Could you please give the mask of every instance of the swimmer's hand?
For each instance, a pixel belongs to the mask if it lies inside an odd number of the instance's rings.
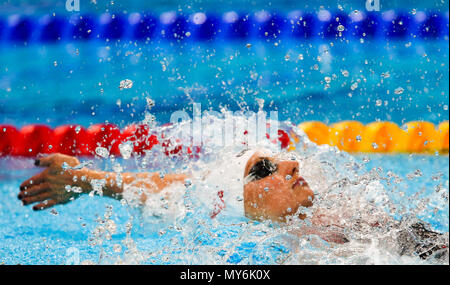
[[[157,173],[119,173],[99,171],[92,170],[82,166],[77,158],[61,154],[53,154],[36,160],[36,165],[45,168],[42,172],[23,182],[20,186],[20,191],[18,198],[26,205],[37,203],[33,206],[33,210],[41,210],[46,209],[58,204],[64,204],[74,200],[82,194],[91,193],[112,198],[119,200],[123,198],[124,185],[128,185],[138,189],[144,189],[139,198],[144,204],[149,194],[156,193],[161,191],[174,182],[183,183],[187,176],[183,174],[166,174],[163,178]],[[102,184],[100,191],[94,189],[93,185]]]
[[[32,210],[41,210],[46,209],[58,204],[65,204],[77,198],[82,192],[82,188],[79,181],[82,174],[82,169],[73,169],[73,167],[80,165],[80,161],[76,157],[60,154],[53,154],[48,156],[36,159],[35,164],[37,166],[46,168],[42,172],[24,181],[20,186],[20,192],[18,197],[23,203],[23,205],[29,205],[35,203]]]

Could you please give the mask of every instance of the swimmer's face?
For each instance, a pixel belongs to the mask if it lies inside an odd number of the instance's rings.
[[[295,214],[300,206],[307,207],[312,206],[312,202],[314,198],[313,192],[309,187],[305,180],[299,174],[299,166],[297,161],[281,160],[274,157],[268,157],[256,152],[248,161],[245,168],[244,177],[244,206],[246,215],[251,218],[258,219],[284,220],[286,216]],[[304,214],[299,217],[304,219]]]

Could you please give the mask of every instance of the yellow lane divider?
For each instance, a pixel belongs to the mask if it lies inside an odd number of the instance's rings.
[[[384,153],[434,153],[446,154],[449,150],[449,122],[447,121],[441,123],[437,126],[429,122],[421,121],[414,121],[406,123],[401,127],[394,123],[390,122],[373,122],[365,125],[357,121],[344,121],[332,124],[328,126],[321,122],[315,121],[300,123],[299,128],[303,130],[308,136],[310,140],[320,145],[325,144],[338,147],[340,149],[349,152]]]

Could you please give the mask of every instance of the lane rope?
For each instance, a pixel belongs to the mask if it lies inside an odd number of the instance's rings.
[[[34,157],[41,154],[60,153],[73,155],[106,157],[112,155],[118,157],[122,156],[141,155],[150,150],[156,145],[161,146],[163,152],[168,156],[181,154],[196,155],[201,151],[201,147],[185,146],[153,133],[147,125],[130,125],[121,130],[115,124],[95,124],[86,129],[79,125],[67,125],[59,126],[53,129],[45,125],[33,124],[18,129],[11,125],[0,125],[0,156],[13,156]],[[343,121],[329,125],[316,121],[302,122],[298,127],[307,135],[310,140],[319,145],[327,144],[348,152],[357,153],[415,153],[448,154],[449,146],[449,122],[445,121],[436,126],[429,122],[415,121],[406,123],[401,127],[391,122],[373,122],[365,125],[357,121]],[[290,150],[295,149],[295,138],[283,130],[278,130],[278,138],[274,141],[279,143],[282,148]]]
[[[449,29],[449,13],[437,11],[397,11],[391,10],[380,12],[353,11],[349,13],[342,11],[331,11],[323,9],[318,11],[305,11],[297,10],[284,13],[263,11],[248,13],[241,13],[230,11],[222,14],[203,12],[188,14],[169,12],[162,13],[158,15],[152,12],[134,13],[74,14],[18,15],[0,16],[0,41],[16,43],[51,42],[63,42],[81,40],[121,40],[144,41],[156,39],[162,39],[180,41],[188,40],[241,39],[253,39],[274,40],[283,38],[300,39],[353,39],[357,40],[374,38],[383,39],[444,39],[448,41]]]
[[[391,122],[373,122],[365,125],[357,121],[344,121],[332,124],[328,126],[320,122],[313,121],[301,123],[299,126],[308,136],[310,140],[320,145],[327,144],[348,152],[375,153],[429,153],[434,154],[438,153],[443,154],[448,153],[449,147],[449,122],[447,121],[441,123],[437,126],[429,122],[423,121],[414,121],[406,123],[400,127],[396,124]]]
[[[92,156],[107,157],[110,155],[117,157],[129,157],[132,155],[141,155],[158,145],[167,156],[182,155],[195,156],[201,152],[201,147],[193,146],[184,146],[179,141],[165,137],[164,133],[160,134],[153,133],[150,129],[148,125],[130,125],[121,130],[115,124],[95,124],[86,129],[80,125],[67,125],[59,126],[53,129],[45,125],[35,124],[27,125],[19,129],[11,125],[0,125],[0,156],[10,156],[35,157],[42,154],[59,153],[81,156]],[[290,138],[286,131],[278,130],[278,137],[271,139],[267,133],[266,137],[275,143],[280,143],[281,148],[287,148],[290,144]]]

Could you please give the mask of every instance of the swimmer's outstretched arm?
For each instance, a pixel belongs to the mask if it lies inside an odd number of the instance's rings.
[[[45,168],[42,172],[23,182],[20,186],[20,191],[18,198],[26,205],[37,203],[33,206],[33,210],[42,210],[58,204],[65,204],[75,199],[82,194],[87,194],[94,190],[96,184],[101,186],[102,195],[120,200],[123,197],[124,185],[130,185],[144,190],[140,196],[141,202],[145,202],[148,194],[160,192],[169,185],[175,182],[182,182],[188,177],[183,174],[167,174],[162,179],[158,173],[121,173],[119,177],[116,173],[112,172],[97,171],[86,168],[76,169],[80,162],[76,157],[59,154],[53,154],[36,160],[36,165]],[[63,168],[64,163],[71,167]]]

